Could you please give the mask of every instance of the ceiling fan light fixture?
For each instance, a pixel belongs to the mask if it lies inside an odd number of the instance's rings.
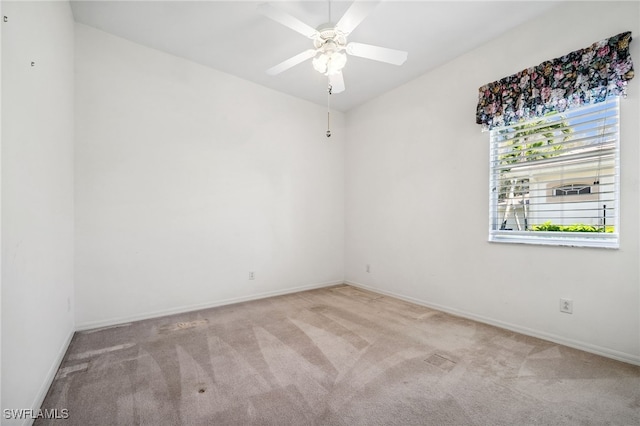
[[[346,64],[347,60],[347,56],[345,53],[336,51],[331,51],[329,52],[322,52],[315,57],[312,62],[314,69],[319,72],[326,75],[331,75],[339,73],[343,69]]]

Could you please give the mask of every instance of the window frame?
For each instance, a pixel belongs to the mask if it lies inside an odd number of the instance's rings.
[[[576,232],[554,231],[511,230],[500,227],[498,219],[500,215],[499,195],[500,171],[497,149],[497,142],[494,141],[493,132],[498,132],[541,119],[540,118],[520,122],[490,130],[489,165],[489,242],[578,247],[591,247],[613,249],[619,249],[620,233],[620,108],[618,97],[611,97],[603,102],[603,108],[614,108],[616,121],[614,164],[614,203],[613,207],[615,214],[614,232]],[[599,189],[594,181],[589,194],[573,194],[555,195],[555,188],[550,188],[550,196],[557,199],[566,198],[576,199],[597,196]],[[560,186],[566,187],[580,182],[578,178],[574,179],[568,178],[566,183]],[[584,108],[594,106],[586,104]],[[530,205],[527,199],[525,204]]]

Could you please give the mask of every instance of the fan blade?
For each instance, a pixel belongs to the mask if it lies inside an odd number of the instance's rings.
[[[388,63],[395,65],[402,65],[407,60],[408,52],[371,45],[360,43],[352,42],[346,45],[346,52],[351,55]]]
[[[306,24],[289,14],[267,3],[263,3],[258,6],[258,11],[264,15],[277,22],[309,38],[315,38],[318,34],[317,30]]]
[[[331,93],[334,94],[340,93],[344,91],[345,90],[345,86],[343,77],[342,72],[337,72],[339,73],[331,74],[329,76],[329,83],[331,86]]]
[[[341,31],[346,35],[352,32],[369,14],[374,8],[378,5],[379,1],[354,1],[352,4],[339,21],[336,26]]]
[[[313,49],[309,49],[295,56],[294,56],[267,70],[266,73],[270,75],[275,75],[280,73],[306,60],[312,58],[316,54],[316,50]]]

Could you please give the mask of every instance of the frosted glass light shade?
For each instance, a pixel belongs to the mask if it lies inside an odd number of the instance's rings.
[[[327,75],[335,74],[341,71],[345,66],[347,61],[347,57],[345,53],[339,52],[333,52],[330,57],[328,62],[327,69]]]
[[[325,53],[321,53],[313,59],[312,63],[315,70],[323,74],[327,73],[327,66],[329,59],[329,58]]]
[[[339,52],[325,52],[321,53],[313,59],[312,63],[315,70],[321,73],[326,75],[330,75],[338,73],[343,69],[347,61],[347,57],[345,53]]]

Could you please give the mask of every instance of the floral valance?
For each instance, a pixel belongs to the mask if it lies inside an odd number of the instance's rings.
[[[632,61],[629,52],[629,45],[632,39],[631,32],[626,32],[595,43],[588,47],[526,69],[518,73],[480,87],[476,118],[476,122],[486,128],[490,128],[509,125],[518,121],[538,117],[554,111],[561,112],[569,108],[603,101],[609,96],[626,94],[627,81],[633,78],[634,74]]]

